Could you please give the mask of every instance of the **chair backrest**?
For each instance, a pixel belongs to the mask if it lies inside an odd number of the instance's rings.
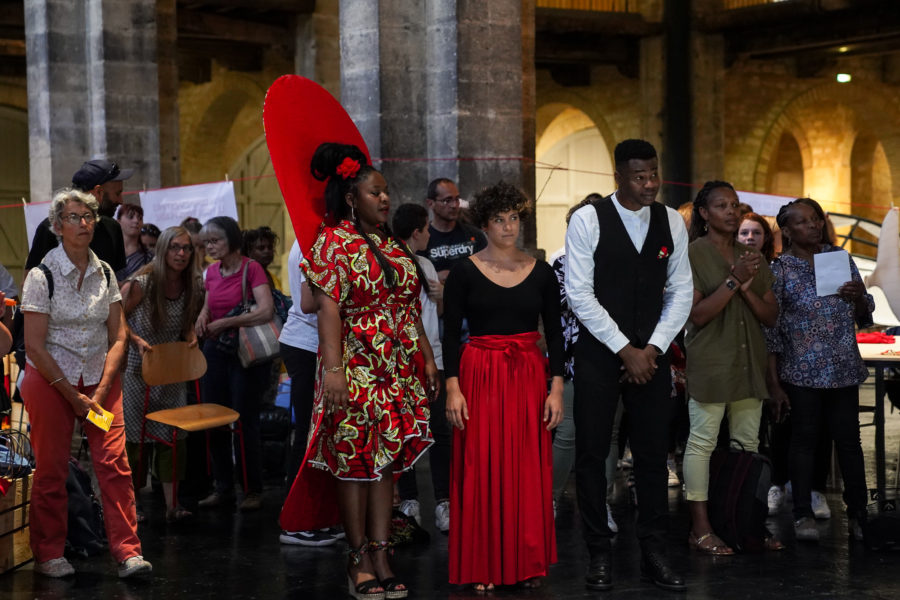
[[[188,342],[171,342],[153,346],[152,351],[144,354],[142,361],[142,375],[145,382],[151,386],[163,385],[194,380],[199,378],[207,371],[207,364],[204,356],[198,347],[189,347]]]
[[[884,291],[879,286],[873,285],[867,287],[867,292],[872,295],[875,305],[875,309],[872,316],[875,325],[889,326],[895,327],[900,325],[900,321],[894,313]]]

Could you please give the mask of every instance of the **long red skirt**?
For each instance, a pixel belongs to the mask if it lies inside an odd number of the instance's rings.
[[[512,584],[546,574],[548,565],[556,562],[556,544],[552,505],[552,438],[543,421],[543,411],[547,393],[545,360],[536,345],[539,333],[531,332],[508,336],[473,336],[462,352],[459,378],[461,390],[467,402],[469,418],[464,430],[454,429],[451,466],[449,553],[449,582],[455,584],[477,583]]]

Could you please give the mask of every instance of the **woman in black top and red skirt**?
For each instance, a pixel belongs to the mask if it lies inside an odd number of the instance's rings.
[[[448,420],[455,427],[452,447],[449,550],[449,579],[452,584],[472,584],[477,591],[493,589],[494,584],[536,587],[550,564],[556,561],[556,547],[552,509],[552,431],[563,419],[563,344],[560,320],[559,290],[553,268],[516,248],[521,219],[527,212],[528,202],[516,187],[502,182],[478,193],[473,211],[474,221],[487,233],[488,247],[454,266],[446,282],[444,297],[445,334],[444,338]],[[538,317],[542,318],[550,357],[551,391],[547,394],[547,365],[539,346]],[[460,352],[459,343],[462,318],[468,320],[470,339]]]

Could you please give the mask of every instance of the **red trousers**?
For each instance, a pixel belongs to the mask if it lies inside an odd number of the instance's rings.
[[[63,556],[67,531],[67,497],[66,482],[69,470],[68,462],[71,451],[71,442],[76,416],[70,404],[29,364],[22,382],[21,391],[31,422],[31,441],[36,461],[33,483],[30,518],[30,543],[36,562],[42,562]],[[120,380],[117,376],[102,406],[115,415],[112,426],[107,433],[87,421],[84,425],[88,440],[94,469],[100,488],[105,526],[111,553],[117,562],[142,553],[137,533],[137,522],[131,472],[125,450],[125,434]],[[90,397],[96,386],[79,385],[77,390]]]

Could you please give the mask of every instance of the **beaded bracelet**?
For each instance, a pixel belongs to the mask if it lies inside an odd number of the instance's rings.
[[[336,366],[331,368],[325,369],[324,370],[325,373],[337,373],[343,371],[344,367],[342,366]]]

